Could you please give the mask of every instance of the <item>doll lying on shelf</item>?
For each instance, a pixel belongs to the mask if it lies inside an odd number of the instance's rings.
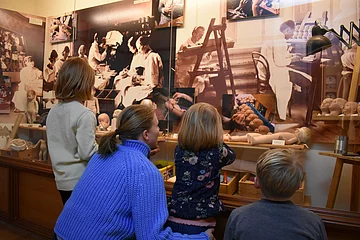
[[[285,132],[281,132],[270,134],[263,135],[259,133],[247,133],[246,135],[240,136],[232,136],[224,137],[224,141],[225,140],[236,142],[247,142],[252,145],[263,144],[271,144],[273,139],[274,140],[285,140],[285,144],[287,145],[304,143],[304,144],[308,143],[311,139],[311,131],[308,127],[303,127],[296,130],[295,133]]]

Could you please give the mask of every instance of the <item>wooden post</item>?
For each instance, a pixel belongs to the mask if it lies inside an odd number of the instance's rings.
[[[356,56],[350,88],[349,94],[348,101],[356,102],[358,91],[359,82],[360,76],[360,46],[357,46]],[[359,194],[360,188],[360,184],[356,181],[359,181],[360,177],[360,167],[358,166],[353,165],[352,174],[351,201],[350,210],[353,211],[357,211],[358,209]]]
[[[355,103],[357,96],[358,88],[360,76],[360,46],[357,47],[356,58],[355,63],[353,71],[352,80],[351,82],[349,94],[348,101],[354,101]]]

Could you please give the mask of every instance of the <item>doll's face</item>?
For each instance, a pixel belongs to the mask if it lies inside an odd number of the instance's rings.
[[[107,129],[110,125],[110,120],[108,116],[107,115],[107,114],[102,115],[102,114],[98,116],[99,125],[100,125],[105,129]]]
[[[249,125],[250,126],[253,128],[257,128],[261,125],[263,125],[263,121],[260,119],[256,118],[250,122]]]
[[[341,98],[335,98],[332,103],[333,104],[337,104],[341,107],[339,108],[343,108],[345,104],[347,101],[345,99]]]
[[[325,98],[322,103],[320,107],[322,112],[329,112],[329,107],[330,105],[333,101],[333,99],[329,98]]]
[[[347,102],[344,106],[343,111],[342,111],[344,115],[350,115],[355,113],[357,109],[357,104],[354,102]]]
[[[330,115],[335,116],[339,115],[342,111],[342,110],[339,104],[334,101],[330,104],[329,109],[330,111]]]

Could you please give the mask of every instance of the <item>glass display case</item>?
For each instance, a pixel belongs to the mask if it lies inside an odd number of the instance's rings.
[[[358,102],[357,88],[352,87],[359,79],[359,51],[355,40],[350,49],[332,33],[325,33],[333,45],[319,54],[306,56],[307,41],[313,36],[312,29],[317,21],[327,29],[332,28],[339,32],[342,24],[349,30],[351,20],[357,25],[359,17],[359,0],[291,1],[263,1],[258,13],[250,13],[252,7],[240,5],[240,1],[226,0],[170,1],[172,11],[164,10],[163,1],[151,0],[99,1],[76,0],[49,4],[43,0],[37,0],[34,8],[26,4],[22,7],[8,3],[0,3],[0,58],[1,62],[0,103],[0,126],[4,123],[14,123],[13,129],[6,134],[6,138],[27,140],[27,152],[11,150],[9,141],[1,145],[0,170],[5,174],[0,174],[10,184],[20,183],[15,193],[10,193],[9,186],[2,189],[16,199],[26,193],[27,181],[32,178],[48,187],[54,185],[50,158],[44,155],[46,148],[46,118],[49,111],[57,102],[54,91],[58,72],[65,60],[71,57],[80,57],[95,70],[94,98],[84,104],[92,110],[97,117],[106,116],[109,124],[105,127],[99,124],[96,132],[97,140],[115,129],[116,118],[123,109],[133,104],[147,104],[153,108],[159,121],[160,134],[159,139],[160,152],[150,158],[163,174],[167,193],[171,193],[175,173],[173,159],[181,121],[188,108],[199,102],[205,102],[214,106],[221,115],[224,133],[224,141],[237,153],[236,161],[223,169],[223,177],[221,198],[230,209],[255,201],[251,176],[254,172],[257,159],[265,151],[272,148],[291,148],[303,154],[306,177],[299,192],[299,204],[321,215],[328,226],[338,224],[334,219],[339,215],[341,223],[359,230],[358,213],[348,211],[349,196],[341,197],[335,206],[340,211],[326,209],[326,200],[331,182],[334,161],[318,156],[319,151],[332,151],[336,135],[348,135],[350,144],[360,144],[359,123],[360,107],[352,107],[350,114],[344,110],[346,102]],[[289,144],[274,137],[285,133],[295,134],[299,128],[311,129],[312,141],[298,144]],[[51,234],[52,225],[41,219],[34,219],[32,212],[16,224],[34,222],[27,227],[46,235]],[[22,213],[19,205],[14,209],[8,200],[1,201],[0,215],[12,221]],[[29,119],[27,92],[34,89],[37,106],[35,121]],[[271,141],[252,144],[245,136],[249,134],[274,135]],[[56,186],[52,193],[41,187],[40,191],[53,199],[57,199]],[[349,191],[349,177],[340,184],[345,192]],[[51,212],[54,219],[62,208],[58,198],[56,210]],[[352,178],[356,179],[360,175],[358,171],[353,171]],[[346,176],[351,176],[352,169],[345,168]],[[359,41],[357,27],[353,36]],[[40,204],[34,204],[33,208],[40,209]],[[33,193],[38,190],[32,186]]]

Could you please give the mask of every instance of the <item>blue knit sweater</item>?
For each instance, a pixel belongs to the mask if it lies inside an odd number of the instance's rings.
[[[97,154],[92,157],[84,173],[77,184],[58,219],[55,228],[56,234],[64,240],[113,239],[135,239],[139,240],[146,239],[152,240],[159,239],[209,239],[204,232],[199,235],[184,235],[173,233],[169,227],[164,230],[163,226],[168,217],[168,213],[163,179],[159,171],[147,158],[150,150],[148,146],[141,141],[129,140],[118,146],[118,151],[104,158]]]

